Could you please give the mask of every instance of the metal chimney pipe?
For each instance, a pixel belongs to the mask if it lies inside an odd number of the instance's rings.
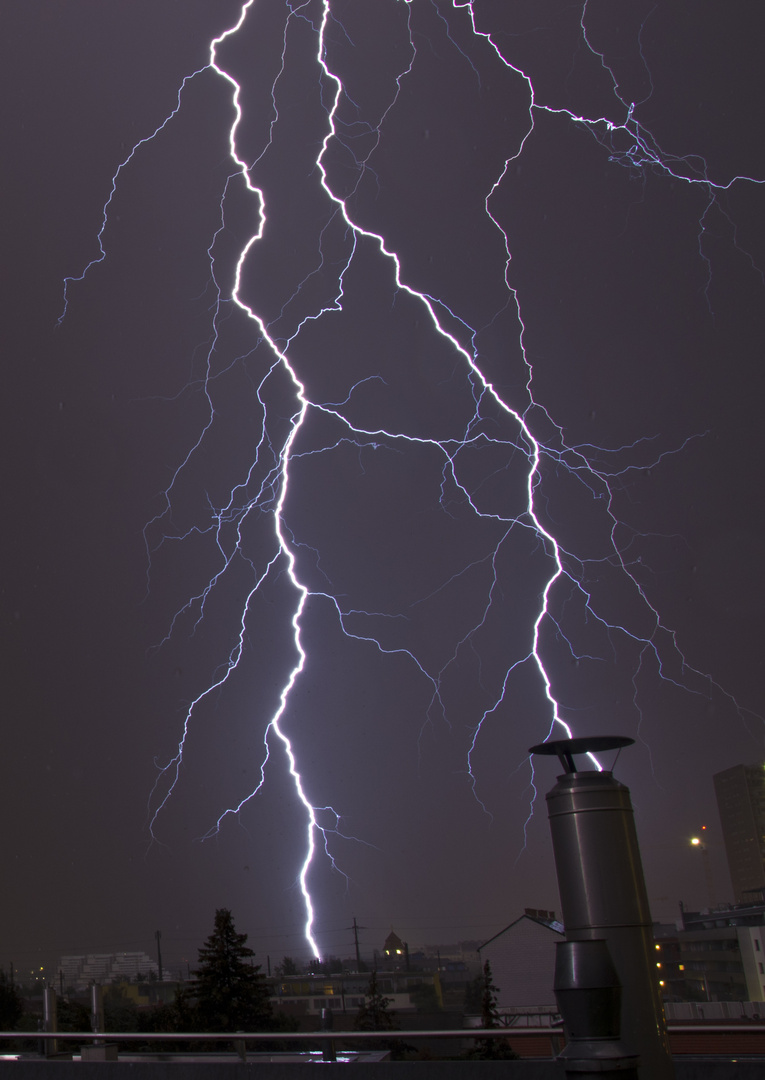
[[[335,1040],[326,1040],[322,1042],[322,1060],[326,1062],[336,1062],[337,1058],[335,1044]],[[321,1011],[321,1031],[331,1031],[334,1027],[334,1019],[333,1010],[324,1007]]]
[[[638,1057],[630,1052],[620,1041],[622,989],[605,940],[591,939],[579,941],[562,941],[557,944],[554,988],[557,1003],[564,1021],[567,1043],[558,1060],[565,1067],[566,1076],[578,1080],[601,1080],[605,1076],[618,1072],[620,1080],[638,1080]]]
[[[640,1055],[639,1080],[674,1080],[674,1069],[669,1050],[656,966],[651,920],[629,790],[606,771],[577,771],[573,754],[600,752],[632,744],[633,740],[620,737],[590,737],[544,743],[531,749],[534,754],[557,754],[565,770],[547,796],[548,809],[563,920],[568,942],[604,939],[622,988],[622,1013],[621,1036],[629,1051]]]
[[[55,989],[51,986],[45,986],[43,993],[43,1030],[46,1032],[57,1032],[57,1002]],[[45,1056],[52,1056],[58,1053],[58,1040],[44,1040],[44,1048]]]
[[[91,1025],[94,1033],[103,1033],[105,1028],[104,1015],[103,992],[103,987],[94,981],[90,984],[91,1010]],[[104,1040],[94,1040],[94,1045],[100,1044]]]

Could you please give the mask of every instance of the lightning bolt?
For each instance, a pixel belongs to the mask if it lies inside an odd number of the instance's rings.
[[[575,663],[601,663],[625,648],[632,664],[633,703],[640,717],[639,677],[650,666],[662,681],[695,694],[720,693],[741,716],[746,712],[728,691],[688,661],[649,593],[633,530],[619,520],[615,498],[635,474],[654,468],[704,433],[692,434],[669,447],[651,436],[611,448],[569,443],[563,428],[536,397],[522,287],[514,282],[511,245],[502,198],[512,173],[544,123],[565,123],[591,137],[612,167],[625,169],[643,185],[673,181],[703,193],[698,246],[711,278],[712,262],[704,250],[705,224],[733,185],[764,183],[755,177],[712,178],[704,158],[667,153],[639,118],[652,86],[640,101],[629,101],[589,27],[589,0],[580,7],[581,44],[610,84],[613,114],[583,115],[557,102],[541,100],[529,74],[511,59],[509,46],[474,1],[393,0],[380,8],[395,48],[381,60],[374,88],[362,75],[378,42],[358,43],[359,27],[350,6],[326,0],[278,4],[246,0],[235,21],[210,42],[208,63],[182,80],[173,110],[133,148],[116,170],[104,209],[95,258],[64,284],[63,321],[75,287],[107,257],[109,217],[122,175],[179,115],[191,84],[212,76],[227,89],[230,105],[227,178],[220,195],[218,226],[208,243],[212,316],[203,372],[190,384],[205,411],[196,436],[180,456],[157,513],[144,529],[149,577],[159,549],[204,539],[214,544],[216,570],[172,618],[165,641],[189,620],[196,629],[229,579],[247,579],[232,646],[205,689],[188,705],[176,753],[159,767],[150,802],[151,836],[181,780],[185,755],[202,704],[219,693],[246,662],[249,628],[264,589],[285,578],[292,598],[289,613],[293,658],[273,713],[264,718],[258,783],[222,811],[205,836],[212,836],[261,792],[279,746],[305,823],[305,847],[297,878],[305,909],[305,938],[314,956],[320,956],[310,878],[319,851],[335,866],[336,841],[349,841],[340,809],[313,801],[307,749],[290,732],[290,708],[308,661],[305,620],[309,604],[322,606],[348,640],[410,665],[430,697],[421,728],[451,721],[451,683],[469,654],[478,659],[477,681],[488,704],[470,721],[465,771],[482,806],[474,760],[483,730],[501,713],[515,678],[529,670],[542,694],[543,732],[573,734],[547,654],[561,646]],[[375,200],[386,191],[385,141],[418,66],[441,49],[470,71],[480,95],[487,78],[506,78],[523,104],[482,205],[494,242],[501,285],[492,292],[493,308],[478,318],[440,286],[438,269],[424,270],[411,259],[403,226],[387,230]],[[335,588],[298,513],[312,464],[355,453],[359,472],[408,455],[428,468],[432,512],[447,522],[472,522],[481,549],[402,606],[375,610]],[[323,381],[318,367],[330,368],[342,341],[334,327],[361,299],[358,268],[370,268],[377,286],[426,338],[435,360],[412,419],[395,401],[396,388],[374,363],[358,364],[358,377],[341,387],[347,361]],[[176,527],[178,493],[225,421],[218,391],[231,371],[247,369],[256,406],[250,418],[254,447],[247,468],[191,525]],[[503,662],[501,678],[484,680],[481,657],[486,636],[495,636],[507,568],[520,560],[539,584],[523,647]],[[262,13],[264,19],[281,10],[281,52],[267,97],[252,105],[230,48]],[[428,607],[449,604],[453,587],[480,581],[478,602],[441,656],[418,640],[412,626]],[[278,248],[291,214],[313,247],[313,262],[291,274]],[[515,325],[518,374],[508,376],[506,354],[487,356],[482,341],[495,322]],[[597,526],[599,540],[591,548],[558,519],[572,499]],[[295,67],[302,73],[300,108],[307,110],[313,143],[301,135],[292,82]],[[237,352],[229,327],[244,319],[251,345]],[[624,593],[631,615],[622,620],[613,612],[608,589]],[[341,385],[336,401],[317,388]],[[288,194],[278,191],[289,159]],[[642,36],[650,11],[638,29],[638,48],[642,60]],[[255,224],[238,240],[245,215]],[[454,404],[444,409],[445,385]],[[306,203],[293,202],[292,184]]]

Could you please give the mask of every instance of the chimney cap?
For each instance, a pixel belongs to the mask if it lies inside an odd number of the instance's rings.
[[[622,736],[587,736],[558,740],[545,741],[530,748],[528,753],[548,756],[557,755],[565,771],[569,773],[578,772],[573,754],[601,752],[614,749],[619,749],[634,744],[634,739]]]

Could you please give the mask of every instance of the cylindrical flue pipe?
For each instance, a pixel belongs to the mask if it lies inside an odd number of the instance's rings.
[[[94,1033],[103,1033],[105,1029],[103,995],[103,987],[95,981],[90,984],[91,1010],[91,1025]],[[104,1040],[94,1040],[94,1045],[102,1043]]]
[[[629,1051],[620,1040],[622,989],[605,941],[597,939],[578,941],[560,941],[556,945],[555,995],[565,1026],[567,1044],[558,1059],[564,1067],[566,1075],[574,1080],[589,1080],[619,1073],[620,1080],[638,1080],[638,1057]]]
[[[591,753],[630,744],[633,740],[608,737],[564,740],[532,748],[533,753],[556,753],[567,770],[547,796],[550,824],[564,926],[568,941],[605,939],[622,988],[621,1037],[630,1051],[640,1056],[639,1077],[644,1080],[672,1080],[675,1071],[670,1057],[656,967],[651,920],[629,790],[606,771],[576,771],[574,753]]]
[[[55,989],[51,986],[45,986],[43,993],[43,1030],[46,1032],[55,1032],[58,1030],[57,1023],[57,1002]],[[45,1041],[44,1051],[46,1056],[54,1056],[58,1051],[58,1040],[52,1039]]]
[[[322,1059],[326,1062],[334,1062],[337,1060],[336,1049],[334,1040],[327,1040],[322,1042]],[[334,1016],[331,1009],[326,1008],[321,1010],[321,1031],[331,1031],[334,1026]]]

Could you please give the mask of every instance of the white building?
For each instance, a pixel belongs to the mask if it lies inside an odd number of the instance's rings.
[[[158,964],[144,952],[119,952],[107,954],[87,954],[64,956],[60,958],[58,968],[64,988],[85,989],[94,981],[100,984],[106,984],[135,979],[139,975],[158,978]]]

